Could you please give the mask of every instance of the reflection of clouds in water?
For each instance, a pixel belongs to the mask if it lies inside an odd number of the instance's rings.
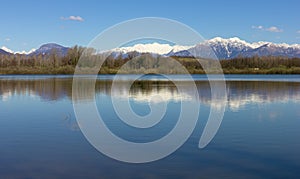
[[[28,91],[28,96],[32,98],[38,99],[39,97],[36,93],[35,91],[31,90]]]
[[[21,98],[29,97],[35,99],[40,99],[40,97],[35,91],[26,89],[27,90],[22,91],[22,93],[18,93],[18,92],[12,90],[10,91],[3,92],[0,96],[1,100],[4,102],[9,101],[13,96],[17,96]]]
[[[273,103],[290,103],[288,102],[299,103],[300,101],[300,94],[294,95],[290,95],[286,94],[275,96],[271,96],[265,95],[263,96],[259,94],[249,94],[251,95],[247,95],[235,97],[229,97],[228,104],[229,108],[233,111],[238,111],[242,108],[243,108],[247,105],[252,104],[261,105],[265,105]]]
[[[192,97],[188,94],[184,93],[180,93],[176,91],[171,91],[167,89],[162,89],[160,90],[154,90],[149,93],[146,96],[144,93],[140,92],[131,94],[130,97],[131,99],[132,97],[135,101],[144,102],[150,102],[150,100],[155,103],[158,103],[172,101],[176,102],[185,101],[191,101]]]
[[[3,102],[4,102],[8,101],[11,96],[12,96],[12,92],[10,91],[6,92],[5,92],[1,94],[1,98]]]
[[[290,96],[291,95],[273,96],[275,97],[269,96],[263,96],[256,94],[250,94],[252,95],[239,96],[231,97],[233,96],[228,96],[227,107],[232,111],[237,112],[242,109],[251,104],[261,105],[265,105],[270,104],[275,102],[282,103],[287,103],[291,102],[296,103],[300,103],[300,94],[295,96],[296,95]],[[208,105],[217,106],[219,105],[219,102],[213,102],[208,99],[209,100],[202,99],[201,102]]]
[[[109,96],[114,94],[116,98],[125,99],[129,98],[136,102],[143,103],[150,101],[154,103],[189,101],[201,100],[199,101],[205,105],[211,106],[217,109],[223,105],[224,101],[211,101],[209,82],[204,82],[196,81],[199,94],[199,99],[194,98],[189,86],[184,82],[180,83],[182,89],[182,93],[179,93],[175,85],[167,82],[147,81],[139,82],[132,86],[128,97],[126,90],[128,89],[126,81],[120,82],[117,84],[117,88],[114,88],[115,92],[111,94],[111,87],[112,81],[102,80],[98,80],[95,88],[90,88],[87,84],[89,81],[82,81],[82,99],[77,100],[89,100],[93,98],[93,93],[95,89],[96,94],[101,94]],[[236,112],[241,110],[247,106],[252,104],[261,106],[273,103],[300,103],[300,83],[278,82],[248,81],[238,82],[240,81],[229,81],[227,84],[227,101],[225,101],[229,109]],[[57,101],[66,98],[72,100],[72,79],[65,79],[61,78],[56,79],[48,78],[49,79],[23,80],[0,80],[0,101],[9,101],[11,97],[16,96],[19,98],[27,97],[36,98],[48,101],[49,100]]]
[[[287,103],[291,102],[296,103],[300,103],[300,92],[296,91],[292,93],[285,91],[278,90],[274,89],[275,90],[270,93],[263,91],[238,91],[234,88],[228,88],[228,94],[227,101],[212,101],[210,97],[210,89],[204,89],[200,87],[199,91],[200,97],[200,102],[206,105],[211,106],[217,109],[221,108],[225,102],[231,111],[237,112],[242,109],[251,104],[258,105],[265,105],[273,103]],[[171,89],[166,87],[167,88],[161,89],[154,88],[144,93],[142,90],[136,90],[133,92],[129,93],[129,96],[126,96],[126,93],[121,90],[123,88],[113,89],[121,91],[114,93],[119,95],[117,96],[112,96],[117,98],[124,99],[130,98],[133,101],[142,103],[149,102],[152,100],[154,96],[160,96],[160,98],[154,98],[156,103],[173,101],[177,102],[184,101],[191,101],[195,100],[189,92],[188,87],[184,92],[180,93],[176,90]],[[277,117],[273,115],[275,114],[270,114],[271,118]]]
[[[190,94],[184,93],[180,93],[177,91],[176,90],[172,91],[166,88],[164,89],[159,89],[161,90],[155,89],[151,90],[151,91],[146,93],[141,91],[138,91],[133,93],[129,93],[129,96],[126,96],[126,93],[122,93],[120,92],[118,96],[111,96],[121,99],[127,99],[129,98],[135,102],[140,103],[146,103],[150,102],[155,103],[160,103],[174,101],[172,102],[188,101],[192,101],[192,97]]]

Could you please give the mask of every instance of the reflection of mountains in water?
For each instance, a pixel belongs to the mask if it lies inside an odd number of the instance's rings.
[[[153,103],[166,102],[170,101],[179,102],[183,100],[187,101],[198,100],[203,104],[216,106],[221,103],[211,101],[210,94],[210,87],[208,82],[200,81],[196,82],[199,94],[199,99],[194,99],[193,97],[191,88],[188,83],[184,82],[180,83],[183,93],[179,93],[176,87],[173,83],[165,81],[139,81],[134,83],[131,88],[128,96],[126,85],[126,81],[117,82],[113,94],[111,91],[112,81],[108,80],[97,81],[95,89],[96,94],[102,94],[111,96],[123,99],[129,98],[136,102],[147,102],[154,99]],[[237,110],[247,104],[259,104],[275,102],[285,103],[290,101],[293,102],[300,102],[300,83],[288,82],[276,82],[250,81],[246,82],[240,81],[230,81],[226,82],[228,99],[227,103],[230,109]],[[15,79],[11,80],[0,79],[0,99],[4,101],[15,95],[39,96],[43,100],[59,100],[65,98],[72,99],[72,79],[62,78],[46,78],[48,79],[20,80]],[[93,89],[84,84],[90,82],[87,80],[82,82],[82,88],[81,92],[82,94],[78,100],[88,100],[93,99]]]

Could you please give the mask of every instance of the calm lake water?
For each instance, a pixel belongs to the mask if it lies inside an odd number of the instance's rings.
[[[198,143],[207,119],[211,105],[210,88],[205,76],[199,75],[193,75],[199,94],[199,99],[192,98],[190,93],[189,86],[184,86],[184,93],[178,93],[175,85],[160,76],[154,75],[149,75],[132,85],[129,95],[124,95],[123,90],[126,80],[134,77],[130,75],[124,75],[124,79],[115,90],[114,97],[120,100],[129,98],[131,107],[137,114],[145,115],[151,112],[148,103],[150,98],[154,95],[161,95],[155,103],[159,104],[164,102],[168,103],[167,112],[163,120],[154,127],[147,129],[137,129],[121,123],[113,109],[111,102],[111,87],[113,76],[105,75],[98,78],[95,89],[98,108],[106,125],[118,136],[130,141],[139,142],[144,142],[156,140],[167,134],[176,124],[180,109],[180,100],[189,101],[197,100],[201,103],[199,119],[196,128],[185,144],[175,152],[164,159],[149,163],[141,164],[130,164],[114,160],[98,152],[86,139],[78,127],[74,113],[72,99],[72,76],[0,76],[0,178],[110,178],[114,177],[131,178],[194,178],[204,177],[253,178],[300,178],[300,112],[299,108],[300,100],[300,75],[273,76],[255,75],[226,75],[226,85],[228,98],[226,102],[227,106],[221,126],[213,140],[203,149],[198,149]],[[172,79],[184,82],[186,78],[182,75],[174,75]],[[87,98],[81,100],[91,100]]]

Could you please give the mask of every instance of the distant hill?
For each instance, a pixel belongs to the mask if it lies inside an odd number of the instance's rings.
[[[54,52],[58,55],[61,56],[65,56],[67,53],[69,48],[67,47],[62,46],[55,43],[47,43],[49,44],[45,44],[41,46],[36,50],[32,52],[29,54],[27,55],[37,55],[41,54],[44,55],[48,55],[52,52]]]

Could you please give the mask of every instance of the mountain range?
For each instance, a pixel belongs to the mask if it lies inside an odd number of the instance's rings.
[[[132,46],[128,47],[122,47],[109,50],[104,52],[112,53],[114,57],[127,57],[128,53],[132,52],[145,53],[158,54],[158,55],[183,57],[192,56],[192,54],[200,54],[199,57],[209,57],[215,55],[219,59],[231,59],[240,56],[248,57],[255,56],[277,56],[292,57],[296,57],[300,58],[300,44],[292,44],[292,45],[283,43],[279,44],[268,42],[263,42],[263,41],[251,43],[247,42],[236,37],[232,38],[225,39],[220,37],[217,37],[191,46],[185,46],[165,44],[154,43],[146,44],[136,44]],[[54,51],[59,55],[66,55],[68,51],[69,47],[65,47],[54,43],[50,43],[40,46],[37,50],[34,49],[28,52],[14,52],[3,46],[0,50],[0,54],[10,54],[15,53],[30,55],[48,55]],[[208,52],[210,54],[204,54]]]
[[[65,47],[61,45],[59,45],[55,43],[49,43],[42,45],[37,49],[33,49],[27,52],[25,51],[19,51],[15,52],[5,47],[2,47],[0,50],[0,54],[5,54],[3,55],[12,54],[24,54],[29,56],[38,55],[48,55],[53,52],[60,56],[64,56],[68,54],[67,53],[69,49],[69,47]]]

